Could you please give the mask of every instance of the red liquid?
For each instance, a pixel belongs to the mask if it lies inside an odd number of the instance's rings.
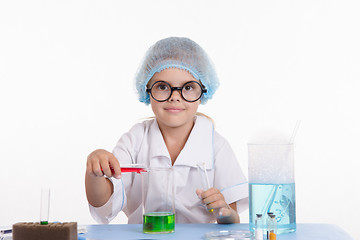
[[[137,167],[128,167],[124,168],[121,168],[121,172],[123,173],[128,172],[135,172],[140,174],[142,172],[146,172],[146,169],[145,168]],[[114,169],[110,166],[110,167],[112,174],[116,174],[115,173]],[[104,170],[102,169],[101,169],[102,171]]]
[[[129,167],[131,168],[121,168],[121,172],[135,172],[137,173],[146,172],[146,169],[144,168],[133,168]],[[113,169],[112,170],[113,172]]]

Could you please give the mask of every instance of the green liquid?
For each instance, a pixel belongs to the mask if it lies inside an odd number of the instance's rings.
[[[40,224],[43,225],[47,225],[48,223],[48,221],[41,221]]]
[[[147,213],[143,215],[143,232],[146,233],[169,233],[174,232],[175,226],[175,214],[170,212],[156,212],[152,213]]]

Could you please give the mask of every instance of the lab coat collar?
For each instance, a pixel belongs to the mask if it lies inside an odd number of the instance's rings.
[[[194,126],[184,147],[180,153],[174,165],[182,165],[194,167],[203,166],[204,162],[206,169],[213,169],[213,138],[214,128],[211,120],[205,117],[201,116],[196,116]]]
[[[177,158],[174,165],[183,166],[198,167],[205,163],[206,169],[213,169],[213,140],[214,128],[211,120],[205,117],[201,116],[196,116],[194,126],[184,147]],[[151,135],[150,144],[154,146],[150,146],[150,161],[153,157],[162,156],[166,157],[170,160],[170,156],[166,146],[162,135],[156,120],[155,118],[150,128],[150,137]]]

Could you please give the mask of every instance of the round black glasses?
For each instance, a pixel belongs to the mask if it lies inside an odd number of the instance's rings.
[[[159,102],[163,102],[169,100],[174,90],[175,91],[180,91],[182,97],[185,101],[190,102],[194,102],[200,99],[203,93],[205,93],[208,91],[204,88],[203,88],[199,82],[193,81],[186,82],[182,87],[173,87],[168,83],[164,81],[158,81],[154,83],[153,84],[150,88],[146,89],[146,92],[150,93],[153,99]]]

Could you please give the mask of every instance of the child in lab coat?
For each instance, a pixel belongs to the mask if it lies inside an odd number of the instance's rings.
[[[95,220],[100,223],[109,223],[121,210],[127,215],[129,223],[142,223],[142,213],[141,184],[133,179],[132,174],[122,174],[120,168],[121,164],[140,164],[150,167],[165,167],[172,168],[174,176],[176,223],[183,223],[240,223],[239,214],[248,207],[248,188],[247,181],[228,142],[214,130],[213,123],[209,118],[197,113],[199,104],[204,104],[211,98],[218,86],[218,79],[212,64],[204,50],[195,42],[187,38],[170,37],[160,40],[149,48],[136,76],[136,86],[140,101],[150,105],[156,117],[137,124],[121,137],[112,152],[101,149],[95,150],[88,156],[85,180],[86,193],[91,213]],[[211,187],[208,189],[199,184],[202,180],[198,169],[202,165],[207,173]]]

